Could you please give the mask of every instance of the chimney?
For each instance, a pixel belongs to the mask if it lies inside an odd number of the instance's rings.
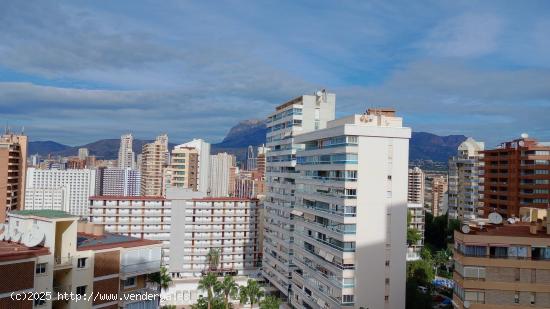
[[[537,234],[538,226],[536,222],[531,222],[530,227],[530,234],[535,235]]]

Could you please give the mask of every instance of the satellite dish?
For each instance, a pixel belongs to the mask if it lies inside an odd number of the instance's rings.
[[[469,225],[465,224],[466,225],[462,225],[461,230],[464,234],[468,234],[470,232],[470,228]]]
[[[529,137],[530,136],[526,133],[522,133],[521,135],[521,139],[522,137],[524,139]]]
[[[321,95],[322,97],[322,91],[318,91],[317,90],[316,95],[320,97]]]
[[[36,225],[33,225],[30,232],[26,233],[24,238],[23,240],[23,244],[28,247],[33,247],[37,246],[42,243],[45,239],[45,233],[41,230],[39,226],[35,224]]]
[[[463,304],[464,306],[464,308],[470,308],[470,301],[465,300]]]
[[[501,224],[503,221],[503,219],[501,215],[495,212],[491,213],[490,213],[488,217],[489,221],[489,223],[494,224]]]

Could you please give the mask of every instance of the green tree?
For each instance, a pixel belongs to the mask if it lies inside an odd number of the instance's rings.
[[[430,293],[423,293],[419,291],[418,286],[419,286],[418,281],[413,278],[409,278],[411,279],[407,279],[406,286],[406,309],[433,309],[432,298]]]
[[[214,288],[214,290],[218,293],[222,294],[224,297],[224,307],[225,309],[229,309],[230,307],[229,299],[230,297],[235,298],[238,292],[238,286],[235,281],[233,276],[225,276],[222,282],[218,281]]]
[[[412,245],[417,244],[419,240],[420,241],[422,237],[419,231],[415,228],[408,228],[407,231],[407,243],[409,246]]]
[[[220,251],[219,249],[211,248],[208,253],[207,256],[207,258],[209,266],[209,270],[212,271],[218,270],[217,269],[220,262]]]
[[[416,280],[419,285],[427,286],[431,285],[431,283],[434,278],[433,268],[432,264],[428,261],[422,260],[418,260],[416,261],[412,261],[407,264],[407,278],[410,279]]]
[[[166,267],[162,266],[160,269],[160,272],[154,273],[149,275],[148,278],[149,281],[156,284],[157,288],[157,292],[159,296],[157,300],[158,304],[160,304],[160,294],[162,290],[166,291],[169,287],[172,281],[171,276],[170,276]]]
[[[212,273],[208,273],[205,277],[204,275],[199,282],[198,289],[207,291],[207,299],[208,309],[213,309],[212,305],[214,301],[214,288],[216,285],[218,281],[216,276]]]
[[[260,301],[260,309],[279,309],[279,308],[281,304],[281,300],[278,298],[274,296],[269,295]]]
[[[191,306],[192,309],[208,309],[211,305],[211,309],[225,309],[223,300],[219,297],[214,297],[211,304],[210,305],[207,299],[207,298],[200,296],[199,295],[199,300],[198,298],[197,303]]]
[[[260,286],[259,285],[255,280],[249,279],[246,286],[241,286],[239,291],[240,303],[243,304],[250,303],[251,308],[252,307],[259,302],[259,301],[263,295],[263,293]]]

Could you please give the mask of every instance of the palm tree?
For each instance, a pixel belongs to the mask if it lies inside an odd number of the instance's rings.
[[[259,285],[255,280],[249,279],[246,286],[242,286],[240,289],[240,303],[243,304],[250,303],[251,308],[252,308],[254,304],[258,303],[260,299],[263,295],[263,293],[260,286]]]
[[[211,248],[208,253],[207,256],[208,263],[209,265],[209,271],[216,270],[220,262],[220,250],[218,249]]]
[[[225,309],[229,309],[230,307],[229,301],[229,297],[236,297],[238,290],[238,286],[235,281],[233,276],[226,276],[220,283],[219,280],[214,288],[214,290],[218,293],[222,293],[224,297],[224,305]]]
[[[171,276],[170,276],[166,267],[162,266],[160,269],[160,272],[154,273],[149,275],[148,278],[149,281],[156,284],[159,296],[162,290],[166,291],[169,287],[172,281]],[[160,297],[158,297],[158,304],[160,304]]]
[[[214,288],[216,285],[218,281],[217,282],[217,278],[213,273],[209,273],[205,276],[203,276],[199,282],[198,289],[202,290],[206,290],[207,292],[208,309],[212,309],[212,304],[214,300]]]
[[[268,295],[261,301],[260,302],[260,309],[279,309],[279,308],[281,304],[281,300],[278,298],[274,296]]]

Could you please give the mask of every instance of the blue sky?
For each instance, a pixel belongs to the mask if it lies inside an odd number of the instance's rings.
[[[165,131],[175,143],[199,136],[213,142],[220,141],[231,126],[244,119],[263,118],[278,104],[302,94],[325,88],[337,94],[337,116],[359,113],[372,106],[393,106],[414,131],[426,131],[442,135],[463,134],[486,142],[490,145],[513,138],[524,132],[542,140],[550,140],[550,2],[546,1],[80,1],[0,1],[0,120],[14,128],[24,126],[31,140],[52,140],[72,145],[82,144],[102,138],[115,138],[130,130],[136,137],[150,139]]]

